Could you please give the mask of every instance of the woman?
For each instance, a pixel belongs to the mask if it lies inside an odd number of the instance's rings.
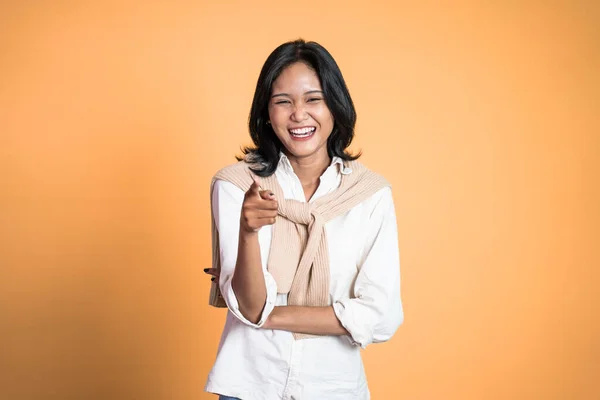
[[[333,400],[366,399],[370,398],[360,353],[370,343],[388,341],[403,321],[401,300],[396,220],[390,186],[383,178],[367,169],[346,151],[353,138],[356,115],[353,104],[340,70],[331,55],[320,44],[298,40],[280,45],[268,58],[260,73],[249,118],[249,128],[255,147],[245,148],[243,160],[218,172],[213,180],[211,191],[213,222],[213,268],[204,271],[213,276],[213,293],[223,297],[213,297],[213,306],[221,299],[229,311],[215,363],[204,389],[227,399],[306,399]]]

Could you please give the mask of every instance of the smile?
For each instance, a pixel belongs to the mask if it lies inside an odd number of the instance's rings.
[[[304,139],[312,136],[316,130],[316,127],[303,127],[299,128],[289,129],[288,131],[293,138],[300,138]]]

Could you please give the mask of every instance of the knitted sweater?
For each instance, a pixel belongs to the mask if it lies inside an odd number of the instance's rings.
[[[276,281],[278,293],[288,294],[288,304],[303,306],[329,306],[329,280],[330,276],[327,241],[325,223],[347,212],[389,184],[383,177],[369,170],[357,160],[344,163],[353,170],[351,174],[342,174],[340,186],[333,192],[311,203],[306,203],[284,198],[283,192],[274,174],[261,180],[263,189],[272,191],[278,201],[278,215],[273,226],[272,240],[266,268]],[[242,161],[224,168],[213,177],[211,184],[211,207],[215,180],[226,180],[246,192],[254,181],[248,163]],[[219,238],[213,215],[212,220],[213,267],[220,271]],[[210,304],[216,307],[226,307],[217,280],[211,286]],[[295,334],[296,338],[309,337],[310,335]]]

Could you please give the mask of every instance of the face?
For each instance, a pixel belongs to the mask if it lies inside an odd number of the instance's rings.
[[[285,152],[289,157],[302,158],[327,158],[327,140],[333,129],[334,123],[333,117],[326,104],[318,76],[312,69],[305,64],[299,62],[286,67],[273,84],[271,96],[268,107],[270,120],[273,130],[285,148]]]

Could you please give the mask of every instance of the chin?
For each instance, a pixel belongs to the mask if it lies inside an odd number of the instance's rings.
[[[316,153],[318,153],[319,148],[300,146],[298,146],[295,144],[290,145],[292,146],[286,147],[289,153],[293,156],[298,158],[302,158],[314,155]]]

